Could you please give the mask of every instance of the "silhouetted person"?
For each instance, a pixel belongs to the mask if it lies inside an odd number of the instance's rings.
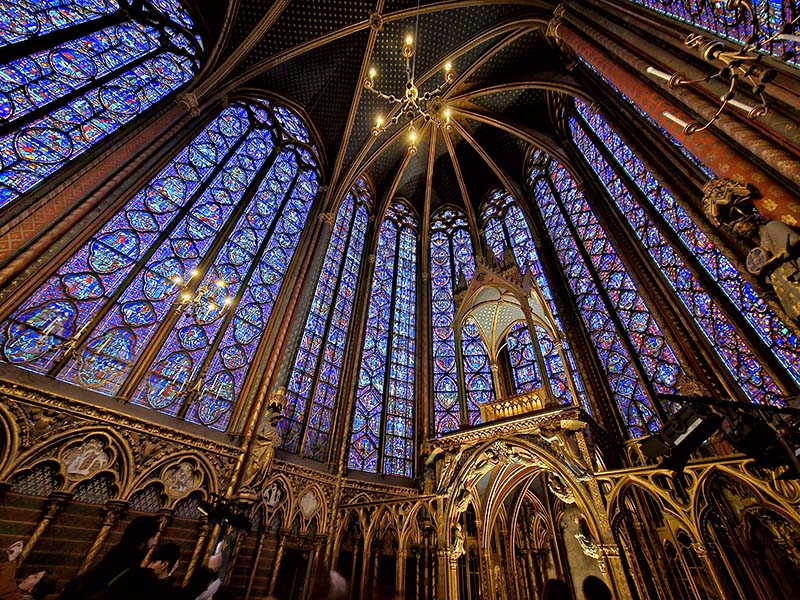
[[[541,600],[571,600],[572,596],[569,586],[563,581],[559,579],[554,579],[552,578],[547,580],[542,591]]]
[[[114,579],[104,590],[93,596],[90,600],[170,600],[174,593],[170,578],[176,567],[180,556],[180,550],[178,546],[171,543],[158,546],[151,555],[146,566],[127,569]]]
[[[582,587],[583,593],[586,600],[612,600],[613,597],[607,585],[599,578],[595,576],[588,576],[584,581]]]
[[[86,600],[101,591],[125,570],[139,567],[147,552],[155,543],[159,528],[157,518],[148,516],[142,516],[134,519],[126,528],[119,543],[108,551],[101,561],[85,573],[71,580],[56,600]]]
[[[23,541],[18,541],[10,546],[5,552],[0,551],[0,600],[40,600],[55,591],[57,580],[49,570],[42,570],[29,575],[18,583],[16,577],[17,560],[23,550]]]
[[[180,595],[180,600],[210,600],[214,595],[221,585],[222,581],[217,572],[207,567],[199,567],[193,573],[188,583],[183,589]]]

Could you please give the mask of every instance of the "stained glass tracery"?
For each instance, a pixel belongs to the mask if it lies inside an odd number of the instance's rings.
[[[358,180],[340,206],[297,354],[287,387],[285,408],[277,429],[282,439],[281,447],[288,452],[301,452],[312,459],[323,460],[326,452],[336,400],[359,270],[362,255],[370,205],[370,200],[364,180]]]
[[[62,30],[68,35],[71,26],[105,17],[100,23],[113,22],[89,33],[81,32],[56,47],[42,49],[0,65],[0,208],[5,207],[101,140],[135,118],[140,113],[188,82],[199,69],[202,47],[196,36],[191,33],[192,19],[176,0],[143,3],[141,11],[110,0],[78,0],[54,2],[0,2],[0,45],[11,45],[51,31]]]
[[[415,353],[417,218],[403,202],[395,201],[388,209],[379,232],[365,335],[354,406],[348,467],[355,470],[411,477],[413,473],[413,440]]]
[[[707,292],[676,249],[669,245],[650,213],[637,199],[616,172],[611,163],[590,139],[586,131],[595,131],[599,140],[611,153],[613,162],[623,169],[666,225],[674,231],[684,244],[686,253],[694,257],[733,303],[796,381],[800,381],[800,355],[797,337],[792,335],[769,307],[741,277],[730,262],[647,169],[643,163],[599,114],[580,101],[575,101],[582,118],[572,120],[571,125],[576,142],[619,208],[628,219],[633,229],[680,298],[744,391],[754,401],[775,403],[780,394],[777,386],[715,300]]]
[[[276,144],[275,115],[268,102],[237,102],[224,109],[158,174],[111,218],[4,322],[0,334],[4,360],[112,396],[129,388],[133,402],[218,429],[225,429],[273,307],[318,186],[315,151],[293,137]],[[150,356],[143,380],[127,382],[135,362]]]
[[[556,161],[550,161],[547,167],[536,167],[531,173],[532,189],[565,274],[565,279],[571,288],[585,325],[592,339],[629,434],[634,438],[659,430],[660,419],[651,394],[657,393],[673,393],[682,368],[606,235],[568,171]]]

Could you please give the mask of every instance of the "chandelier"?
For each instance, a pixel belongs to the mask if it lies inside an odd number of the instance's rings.
[[[408,150],[410,154],[416,154],[417,130],[414,122],[420,117],[424,124],[431,122],[437,126],[449,130],[451,113],[442,96],[443,92],[454,82],[456,75],[449,61],[443,66],[444,76],[442,83],[434,89],[424,93],[420,91],[415,81],[415,58],[414,37],[409,34],[405,38],[400,52],[405,59],[406,82],[404,91],[401,95],[388,94],[375,88],[377,71],[374,67],[370,68],[363,84],[366,89],[380,98],[389,102],[391,106],[390,110],[395,109],[395,115],[386,122],[383,116],[377,116],[375,125],[372,129],[372,135],[376,137],[398,124],[402,120],[407,120],[409,124]]]
[[[733,20],[750,27],[743,46],[736,50],[729,50],[722,42],[705,38],[701,34],[690,33],[684,41],[685,46],[698,51],[701,58],[718,70],[699,79],[691,80],[682,72],[671,74],[650,66],[645,70],[648,74],[667,81],[670,89],[706,83],[716,80],[728,85],[727,91],[719,97],[720,105],[715,114],[703,124],[695,120],[687,122],[668,112],[663,112],[664,116],[683,128],[684,134],[689,135],[700,132],[711,126],[728,106],[744,111],[749,119],[753,120],[768,114],[767,99],[764,92],[766,84],[775,79],[777,71],[762,64],[764,54],[761,50],[777,40],[800,42],[800,37],[794,33],[800,19],[799,14],[770,36],[762,39],[763,28],[750,0],[727,0],[718,4],[721,11],[734,12]],[[759,99],[758,104],[751,105],[736,98],[738,87],[749,87],[751,93]],[[788,52],[779,58],[784,61],[794,57],[794,52]]]

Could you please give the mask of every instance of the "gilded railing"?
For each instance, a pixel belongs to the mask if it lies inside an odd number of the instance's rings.
[[[546,392],[544,388],[538,388],[528,392],[492,402],[480,405],[480,410],[483,423],[511,417],[518,416],[541,410],[545,408],[546,400]]]

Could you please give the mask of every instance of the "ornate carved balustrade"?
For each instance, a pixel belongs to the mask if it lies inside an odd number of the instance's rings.
[[[546,391],[542,388],[538,388],[531,391],[493,402],[480,405],[481,418],[484,423],[515,416],[519,416],[544,409],[546,405]]]

